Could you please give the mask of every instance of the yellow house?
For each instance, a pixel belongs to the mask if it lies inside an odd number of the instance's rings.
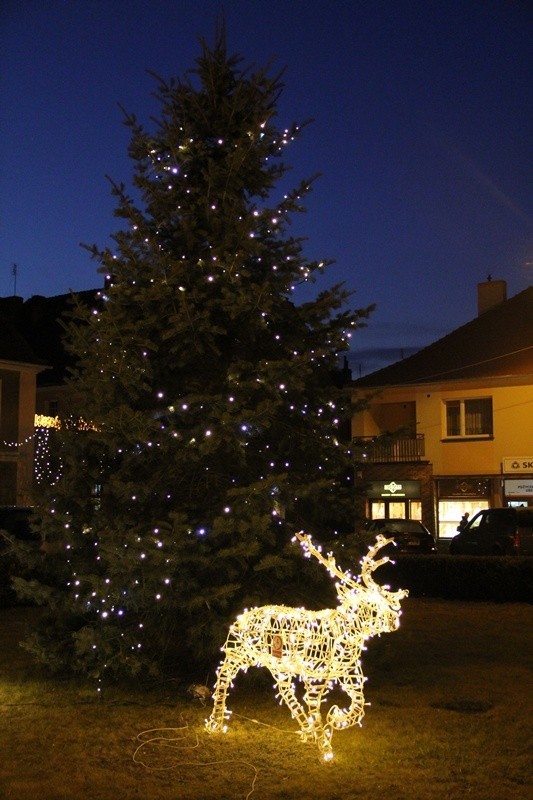
[[[72,306],[72,294],[66,294],[48,298],[36,295],[25,301],[17,296],[0,298],[0,505],[30,505],[35,480],[48,480],[51,476],[47,475],[46,438],[39,443],[39,435],[43,430],[43,418],[48,417],[69,417],[69,396],[65,383],[66,372],[73,362],[65,350],[62,339],[64,331],[61,321]],[[99,295],[97,289],[76,294],[80,301],[91,305],[96,302]]]
[[[0,505],[28,505],[31,501],[31,492],[33,484],[34,448],[34,425],[36,394],[36,377],[45,367],[24,339],[10,323],[6,314],[0,314]]]
[[[368,398],[367,409],[353,414],[352,437],[356,446],[357,480],[366,493],[364,513],[367,517],[408,517],[420,519],[441,539],[451,538],[464,514],[471,515],[480,509],[494,506],[533,505],[533,286],[507,300],[505,281],[488,281],[478,285],[478,317],[411,356],[353,382],[354,399]]]

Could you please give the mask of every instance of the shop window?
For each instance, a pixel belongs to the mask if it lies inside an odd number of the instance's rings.
[[[492,398],[472,398],[474,399],[445,401],[446,419],[446,437],[451,438],[480,437],[493,435]]]
[[[459,524],[462,518],[466,515],[468,519],[473,518],[478,511],[489,508],[489,504],[488,500],[480,499],[466,499],[462,500],[454,499],[448,500],[440,500],[438,507],[439,520],[438,535],[440,539],[450,539],[457,534]]]
[[[420,501],[413,501],[415,500],[409,502],[409,518],[415,520],[422,521],[422,505]]]
[[[395,501],[390,500],[384,501],[371,500],[370,505],[370,519],[406,519],[408,518],[422,521],[422,509],[420,501],[409,500]]]
[[[406,505],[405,501],[389,501],[388,506],[388,517],[392,519],[401,519],[406,517]]]
[[[385,503],[377,501],[372,501],[370,505],[370,519],[385,519]]]

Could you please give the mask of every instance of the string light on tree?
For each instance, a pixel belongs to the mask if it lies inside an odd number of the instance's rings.
[[[46,640],[66,638],[40,655],[90,675],[115,677],[160,667],[171,637],[179,635],[182,651],[208,657],[217,631],[236,610],[266,599],[281,581],[289,593],[295,558],[287,539],[291,519],[320,536],[328,533],[337,514],[352,514],[353,498],[338,491],[338,479],[352,464],[348,443],[335,440],[336,421],[349,411],[349,398],[332,383],[351,323],[368,313],[351,309],[350,293],[338,286],[304,303],[296,294],[299,286],[321,274],[331,262],[305,258],[304,240],[290,235],[289,227],[312,183],[307,177],[290,190],[278,184],[289,168],[283,161],[302,132],[302,125],[275,126],[280,80],[262,69],[241,69],[240,60],[228,54],[222,30],[211,48],[204,42],[193,72],[178,81],[157,79],[156,91],[161,113],[145,128],[133,114],[124,114],[131,136],[132,192],[120,181],[110,181],[121,228],[112,235],[112,247],[89,247],[107,284],[93,310],[77,306],[67,327],[67,345],[78,370],[69,384],[75,416],[95,422],[83,432],[64,427],[54,432],[64,471],[54,487],[41,480],[42,506],[54,510],[42,520],[47,539],[58,548],[49,568],[58,570],[53,587],[68,580],[70,587],[60,598],[60,614],[83,621],[73,640],[66,625],[48,626]],[[184,620],[177,633],[175,619]]]

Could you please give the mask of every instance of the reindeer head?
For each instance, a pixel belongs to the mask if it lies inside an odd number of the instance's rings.
[[[396,630],[399,626],[400,608],[401,600],[408,595],[408,591],[401,589],[397,591],[391,591],[389,586],[376,584],[371,574],[381,565],[391,561],[387,555],[375,561],[376,553],[388,544],[394,544],[394,540],[386,538],[382,535],[378,535],[375,544],[370,547],[368,552],[361,562],[361,581],[364,585],[365,598],[364,605],[368,605],[373,609],[372,634]]]
[[[361,575],[355,580],[349,572],[345,572],[338,567],[332,553],[323,557],[321,548],[314,546],[310,536],[299,532],[295,536],[300,542],[307,557],[313,556],[324,565],[332,577],[339,579],[336,585],[337,594],[341,606],[349,613],[353,613],[357,619],[356,626],[364,637],[395,630],[399,627],[400,605],[402,599],[409,594],[406,590],[391,591],[389,587],[376,584],[371,575],[379,566],[391,560],[387,555],[375,561],[376,554],[388,544],[393,543],[393,539],[386,539],[383,535],[378,536],[375,543],[361,561]]]

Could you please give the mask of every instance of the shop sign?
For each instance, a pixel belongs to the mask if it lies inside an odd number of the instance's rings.
[[[392,480],[381,482],[370,482],[367,492],[367,497],[372,498],[420,498],[420,481],[410,480]]]
[[[533,479],[526,479],[522,480],[516,479],[518,480],[504,480],[504,490],[507,497],[517,496],[520,497],[533,496]]]
[[[439,498],[485,498],[490,496],[490,480],[485,478],[478,478],[466,476],[462,478],[446,479],[440,479],[438,483]]]
[[[503,473],[524,472],[533,472],[533,456],[526,457],[523,456],[519,457],[514,457],[504,458],[502,462]]]

